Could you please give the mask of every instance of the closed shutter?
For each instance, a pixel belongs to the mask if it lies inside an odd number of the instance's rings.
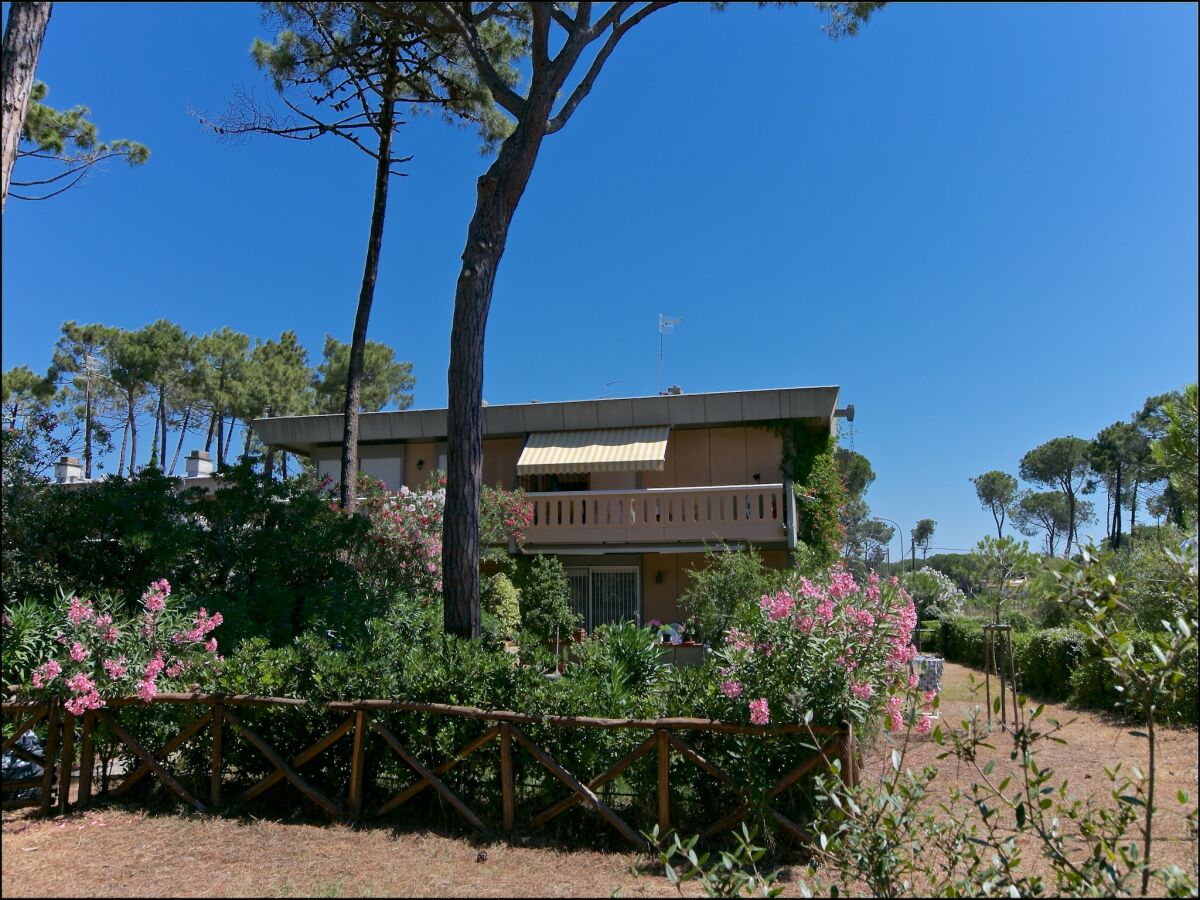
[[[392,491],[398,490],[403,483],[403,466],[401,457],[386,457],[382,458],[360,458],[360,471],[364,474],[383,482],[386,489]]]

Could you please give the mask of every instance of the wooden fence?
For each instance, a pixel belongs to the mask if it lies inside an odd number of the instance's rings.
[[[788,724],[757,726],[691,718],[619,719],[536,715],[438,704],[387,700],[336,701],[319,704],[288,698],[159,693],[151,703],[192,707],[197,715],[158,750],[149,750],[119,721],[119,709],[145,703],[133,697],[108,700],[108,707],[83,713],[81,724],[57,702],[3,702],[3,715],[16,718],[15,730],[4,741],[3,748],[43,767],[42,777],[3,782],[4,793],[36,787],[37,799],[5,800],[4,808],[39,806],[41,814],[69,811],[77,755],[79,775],[75,806],[91,802],[96,759],[94,740],[98,723],[104,723],[137,762],[107,795],[117,799],[148,775],[200,813],[221,807],[227,772],[223,762],[230,738],[244,740],[271,763],[270,773],[239,793],[237,802],[248,802],[285,780],[335,820],[357,820],[388,815],[427,789],[432,789],[473,828],[484,833],[489,827],[441,778],[464,760],[492,743],[498,744],[502,831],[513,831],[516,815],[513,762],[515,753],[522,748],[568,790],[565,797],[532,817],[531,824],[537,829],[581,802],[631,843],[644,848],[644,838],[596,793],[644,755],[657,755],[657,822],[661,835],[671,830],[671,754],[696,766],[723,785],[736,799],[736,805],[702,831],[705,838],[728,830],[750,813],[752,801],[738,782],[691,746],[683,736],[706,732],[756,736],[789,735],[814,737],[820,748],[778,780],[766,792],[770,802],[807,775],[839,759],[842,778],[852,785],[857,779],[853,728]],[[521,728],[533,724],[565,728],[624,729],[648,732],[645,739],[606,770],[585,780],[568,771]],[[382,713],[405,712],[479,720],[487,726],[484,732],[435,765],[427,765],[410,752],[382,720]],[[244,724],[236,711],[248,707],[305,707],[325,710],[341,721],[316,742],[288,757]],[[374,733],[418,776],[415,782],[364,813],[365,744]],[[353,743],[344,801],[314,787],[298,771],[345,737]],[[206,798],[196,797],[167,769],[174,753],[207,729],[211,764]],[[41,757],[17,744],[19,737],[44,722],[47,735]],[[768,802],[763,811],[782,829],[804,842],[809,834]],[[81,725],[78,749],[75,741],[77,724]]]

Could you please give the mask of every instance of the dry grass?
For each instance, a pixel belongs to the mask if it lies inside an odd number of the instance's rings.
[[[598,896],[672,896],[676,890],[647,867],[636,874],[636,854],[477,842],[432,833],[174,815],[153,816],[116,807],[47,821],[23,813],[3,815],[2,887],[4,896]],[[1142,761],[1145,742],[1103,716],[1049,707],[1046,715],[1078,720],[1065,731],[1069,746],[1052,745],[1038,759],[1069,779],[1075,792],[1103,797],[1107,789],[1101,766]],[[1197,750],[1195,729],[1168,729],[1163,731],[1159,787],[1164,809],[1154,824],[1163,860],[1195,868],[1195,851],[1172,797],[1179,788],[1197,794]],[[972,703],[965,689],[969,669],[948,665],[943,694],[942,718],[956,724]],[[891,749],[888,739],[867,751],[865,777],[882,773]],[[910,747],[909,764],[932,762],[937,748],[923,740]],[[998,736],[996,757],[1001,768],[1010,764],[1003,736]],[[967,773],[945,763],[945,781],[966,780]],[[798,894],[797,884],[789,883],[784,894]],[[486,862],[476,861],[481,848],[487,851]]]

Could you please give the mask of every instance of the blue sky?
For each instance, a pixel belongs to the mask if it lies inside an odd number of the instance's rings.
[[[975,500],[969,477],[995,467],[1014,472],[1023,452],[1059,434],[1087,437],[1139,407],[1146,395],[1180,387],[1197,373],[1197,7],[1139,5],[893,5],[876,15],[858,38],[830,41],[811,6],[783,10],[683,8],[662,11],[628,35],[566,130],[547,139],[513,226],[497,284],[487,336],[485,396],[490,403],[652,394],[658,390],[658,312],[686,319],[666,341],[666,379],[690,392],[837,383],[858,416],[845,442],[870,458],[878,477],[866,496],[874,511],[909,527],[921,516],[938,520],[933,547],[967,548],[994,526]],[[166,316],[199,333],[226,325],[264,339],[293,328],[316,358],[326,332],[349,339],[371,205],[372,162],[336,139],[302,144],[263,138],[232,147],[206,136],[188,109],[218,114],[236,86],[272,94],[247,54],[252,37],[270,35],[253,4],[55,4],[38,71],[55,105],[89,104],[103,138],[132,137],[151,147],[151,162],[136,171],[114,164],[69,194],[41,204],[9,200],[3,223],[3,365],[44,369],[62,320],[98,321],[130,328]],[[472,132],[420,117],[401,132],[399,146],[415,157],[395,183],[370,334],[414,362],[417,407],[443,406],[453,290],[478,174],[487,166]]]

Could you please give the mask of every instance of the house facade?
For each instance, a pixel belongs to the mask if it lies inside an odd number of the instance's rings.
[[[784,568],[796,543],[794,492],[784,474],[780,426],[800,424],[816,433],[836,433],[836,418],[853,410],[838,410],[839,388],[832,386],[487,406],[483,410],[483,483],[524,492],[534,508],[534,523],[527,529],[523,553],[553,554],[562,561],[570,581],[573,605],[588,627],[622,619],[676,621],[678,596],[686,590],[690,572],[703,565],[705,548],[723,542],[732,548],[757,547],[768,565]],[[446,409],[369,413],[360,415],[359,469],[391,489],[420,487],[433,471],[446,468]],[[319,415],[256,420],[253,427],[265,444],[309,457],[318,472],[337,480],[340,470],[342,415]]]

